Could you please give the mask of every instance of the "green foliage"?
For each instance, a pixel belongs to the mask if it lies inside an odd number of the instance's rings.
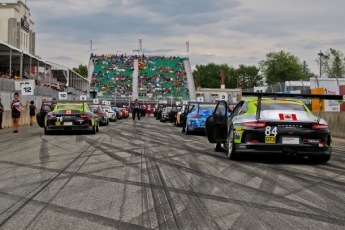
[[[73,68],[73,71],[79,74],[83,77],[85,78],[87,77],[88,69],[87,71],[87,66],[85,65],[80,64],[78,67],[79,68]]]
[[[224,70],[225,74],[225,88],[237,88],[241,87],[248,88],[255,86],[261,86],[263,82],[262,83],[262,78],[259,74],[259,68],[254,66],[250,66],[240,65],[238,69],[231,67],[226,64],[216,65],[218,64],[210,63],[206,65],[196,65],[196,69],[193,72],[194,81],[196,85],[196,87],[200,86],[203,88],[221,88],[221,71]]]
[[[330,78],[334,78],[335,76],[339,78],[344,77],[345,73],[345,60],[344,55],[341,51],[330,48],[330,49],[325,52],[321,58],[322,75],[323,74]],[[320,58],[319,58],[315,60],[319,66],[320,64]]]
[[[274,84],[278,82],[281,82],[297,80],[303,80],[307,78],[305,74],[303,74],[303,69],[302,65],[299,60],[299,58],[295,56],[288,52],[281,51],[279,52],[271,52],[266,55],[266,60],[259,61],[259,65],[261,69],[262,73],[266,78],[266,84]]]

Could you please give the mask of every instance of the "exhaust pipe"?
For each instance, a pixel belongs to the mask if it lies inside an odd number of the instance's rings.
[[[292,149],[291,151],[291,155],[296,156],[298,152],[296,149]]]
[[[283,148],[283,153],[288,156],[291,154],[289,153],[291,153],[289,148],[285,148],[284,150]]]

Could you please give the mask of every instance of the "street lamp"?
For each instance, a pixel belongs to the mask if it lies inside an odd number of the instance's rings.
[[[324,55],[320,49],[320,52],[318,54],[320,57],[320,76],[319,76],[321,79],[322,69],[322,58]],[[318,89],[319,87],[319,83],[317,79]]]

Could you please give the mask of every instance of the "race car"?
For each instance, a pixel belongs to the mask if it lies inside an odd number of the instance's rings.
[[[225,101],[219,101],[214,112],[206,121],[206,132],[209,142],[215,144],[215,151],[220,151],[225,148],[230,159],[236,160],[244,153],[252,153],[294,156],[307,156],[309,160],[316,162],[325,162],[329,161],[332,151],[332,136],[326,121],[321,118],[323,100],[335,100],[343,102],[343,95],[322,95],[300,94],[262,93],[257,93],[243,92],[242,96],[252,96],[242,100],[236,105],[229,118],[226,113],[228,106]],[[320,104],[319,116],[314,116],[301,99],[319,99]]]
[[[110,122],[114,122],[117,121],[118,116],[117,118],[116,113],[111,107],[112,106],[106,105],[102,105],[102,108],[107,115],[108,118]],[[122,120],[122,117],[121,118]]]
[[[165,107],[161,115],[160,121],[162,122],[169,121],[173,122],[175,121],[175,117],[178,111],[181,106],[168,106],[166,107]]]
[[[90,103],[89,106],[94,113],[98,116],[98,118],[100,125],[104,125],[105,126],[109,125],[109,119],[108,115],[103,109],[102,105],[99,105]]]
[[[175,126],[180,127],[181,125],[181,115],[185,109],[186,106],[184,104],[179,110],[176,115]]]
[[[194,102],[192,107],[190,111],[187,115],[186,120],[185,134],[188,135],[194,132],[200,131],[204,132],[205,130],[205,124],[206,118],[208,118],[213,112],[216,106],[216,103],[208,102]]]
[[[99,132],[99,123],[97,115],[94,114],[86,102],[76,101],[57,101],[56,105],[52,111],[51,110],[48,105],[42,106],[41,111],[37,114],[36,118],[38,123],[40,127],[44,128],[44,133],[47,135],[55,131],[70,131],[74,130],[85,131],[89,131],[93,134],[96,134],[96,132]]]

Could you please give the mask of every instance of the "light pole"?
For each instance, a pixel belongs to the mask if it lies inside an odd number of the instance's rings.
[[[320,74],[319,78],[321,78],[322,72],[322,58],[324,55],[320,49],[320,53],[317,54],[320,56]],[[318,87],[319,89],[319,82],[316,78]]]

